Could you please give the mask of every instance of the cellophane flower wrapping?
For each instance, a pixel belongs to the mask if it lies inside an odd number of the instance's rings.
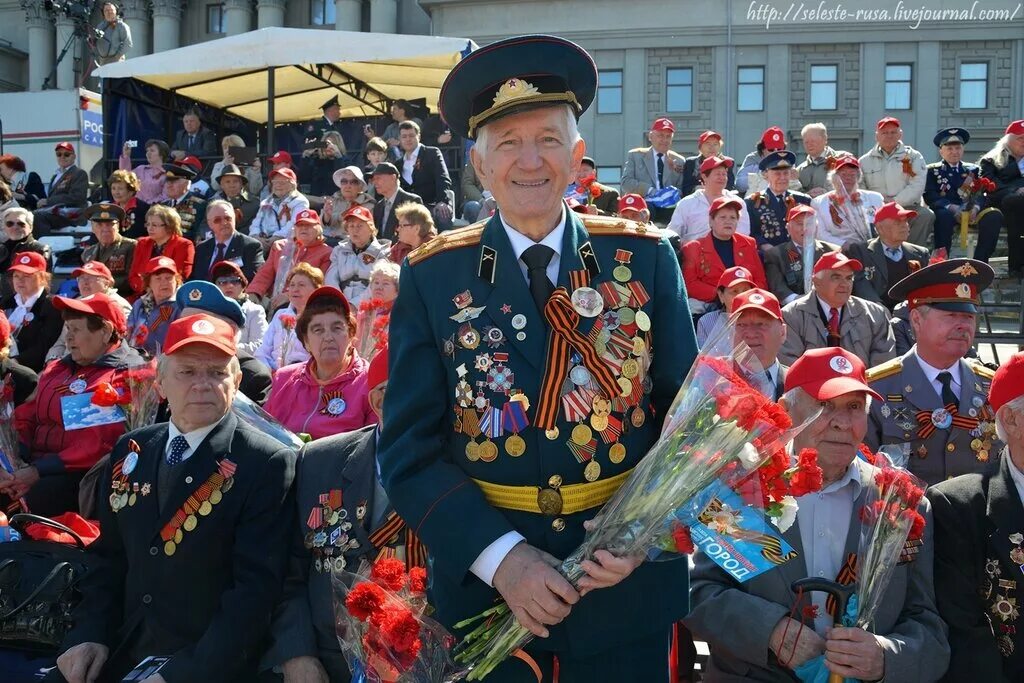
[[[713,355],[723,347],[714,341],[696,360],[666,414],[661,435],[630,476],[596,516],[583,542],[557,569],[574,587],[585,574],[580,563],[594,557],[595,550],[604,549],[616,556],[644,556],[650,559],[666,548],[686,552],[687,527],[712,499],[716,484],[723,475],[734,484],[746,480],[793,437],[793,427],[787,412],[753,385],[765,377],[764,369],[744,343],[731,347],[733,328],[729,324],[720,337],[729,342],[730,350],[723,356]],[[456,661],[463,665],[467,680],[481,680],[507,657],[533,639],[533,635],[518,623],[504,602],[456,625],[456,629],[472,628],[456,648]]]
[[[0,469],[9,474],[13,474],[23,464],[19,454],[19,438],[15,427],[13,395],[13,386],[8,393],[8,386],[5,382],[4,389],[4,395],[0,396]],[[18,502],[19,506],[23,512],[28,512],[28,505],[22,497]]]
[[[287,428],[257,404],[240,392],[235,395],[231,409],[237,417],[265,434],[273,438],[285,446],[297,450],[305,444],[304,440]]]
[[[887,587],[902,553],[915,551],[913,543],[923,538],[925,520],[918,510],[926,484],[906,470],[892,466],[881,453],[876,458],[879,467],[872,481],[864,483],[868,488],[864,506],[860,511],[861,535],[859,544],[856,589],[856,626],[869,630],[885,595]]]
[[[427,615],[426,588],[426,571],[422,568],[412,568],[407,572],[403,561],[393,558],[383,558],[371,565],[364,562],[358,572],[336,571],[332,574],[336,632],[344,656],[352,673],[352,683],[379,681],[386,683],[443,683],[457,671],[450,654],[454,639],[445,629]]]
[[[385,346],[387,342],[392,302],[387,302],[380,299],[367,299],[360,303],[357,318],[357,328],[356,349],[361,357],[369,361]]]
[[[126,372],[120,374],[110,382],[101,382],[94,391],[91,402],[100,407],[119,407],[124,417],[126,431],[132,431],[155,423],[161,398],[155,387],[156,373],[156,363],[152,360],[128,368]]]

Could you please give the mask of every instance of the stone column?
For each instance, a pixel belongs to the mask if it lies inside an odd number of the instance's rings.
[[[349,31],[361,31],[361,4],[360,0],[335,0],[336,12],[336,22],[335,26],[336,30]]]
[[[397,0],[370,0],[370,31],[381,33],[397,33],[398,9]]]
[[[49,75],[53,66],[55,54],[53,24],[51,19],[42,8],[42,3],[31,0],[23,0],[22,6],[26,13],[27,36],[29,53],[29,61],[28,88],[32,91],[38,91],[42,89],[43,83]]]
[[[122,0],[122,5],[125,23],[130,27],[132,39],[132,46],[125,57],[129,59],[134,57],[149,54],[151,50],[151,39],[152,21],[150,15],[150,0]]]
[[[81,43],[78,38],[74,38],[71,43],[61,62],[57,66],[56,88],[61,89],[69,89],[76,87],[76,61],[81,55]],[[57,59],[68,40],[74,33],[74,23],[62,15],[56,19],[56,40],[54,46],[54,54]]]
[[[225,0],[224,5],[226,35],[231,36],[247,32],[251,30],[252,22],[253,6],[251,0]]]
[[[280,27],[284,25],[285,8],[286,4],[285,0],[258,0],[257,9],[257,27],[260,29],[270,27]]]
[[[179,47],[180,43],[182,4],[182,0],[152,0],[153,24],[153,52],[155,53]]]

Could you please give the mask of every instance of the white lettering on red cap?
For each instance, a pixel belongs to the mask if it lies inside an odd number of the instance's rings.
[[[205,335],[213,334],[215,328],[212,323],[207,320],[198,320],[193,323],[191,327],[191,331],[196,334]]]
[[[829,362],[831,369],[841,374],[847,375],[853,373],[853,366],[848,360],[848,359],[841,355],[837,355],[832,357]]]

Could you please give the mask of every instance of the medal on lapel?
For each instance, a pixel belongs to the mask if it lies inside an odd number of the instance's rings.
[[[620,264],[613,269],[612,274],[615,280],[624,283],[630,280],[632,276],[632,272],[628,266],[632,256],[632,252],[617,248],[614,260]]]

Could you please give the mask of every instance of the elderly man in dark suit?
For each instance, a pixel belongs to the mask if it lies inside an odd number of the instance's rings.
[[[786,305],[805,293],[805,256],[803,252],[808,230],[813,234],[815,230],[815,208],[802,204],[796,204],[786,214],[786,228],[790,238],[787,242],[775,246],[765,253],[764,262],[769,288],[782,304]],[[826,253],[839,250],[840,246],[814,239],[814,255],[807,260],[813,265]]]
[[[779,301],[772,293],[762,289],[755,288],[739,294],[733,301],[732,314],[735,326],[734,343],[744,342],[758,360],[759,368],[764,370],[767,381],[759,379],[754,386],[777,402],[784,392],[785,379],[788,368],[779,361],[778,354],[786,337],[787,329]]]
[[[206,206],[204,223],[208,225],[213,233],[211,237],[199,243],[196,248],[193,270],[189,280],[210,280],[209,271],[212,265],[220,261],[230,261],[238,264],[247,279],[251,279],[255,273],[264,264],[264,258],[261,243],[256,239],[236,231],[236,212],[234,206],[226,200],[217,199],[209,202]]]
[[[171,150],[172,158],[179,161],[188,156],[194,156],[199,158],[216,156],[217,152],[217,141],[214,133],[201,124],[198,110],[191,109],[182,116],[183,129],[177,132]]]
[[[374,223],[378,231],[378,238],[395,241],[398,221],[395,209],[403,204],[411,202],[421,204],[425,203],[420,196],[406,191],[400,187],[400,175],[396,166],[389,162],[382,162],[375,167],[371,179],[379,199],[373,208]]]
[[[237,362],[234,330],[223,320],[198,314],[171,322],[158,366],[157,388],[170,405],[171,421],[134,431],[119,440],[102,475],[99,513],[102,535],[88,550],[95,564],[81,585],[83,597],[50,680],[87,681],[120,679],[144,658],[158,655],[170,658],[158,672],[145,679],[150,683],[185,681],[249,682],[255,679],[256,659],[283,582],[287,560],[287,538],[294,520],[294,501],[290,493],[296,453],[235,417],[231,408],[241,376]]]
[[[1024,416],[1024,354],[1017,353],[999,368],[990,385],[989,401],[995,412],[995,430],[1007,445],[1001,454],[998,470],[982,474],[967,474],[938,483],[927,492],[933,508],[935,524],[935,585],[939,613],[949,626],[950,666],[943,681],[950,683],[973,680],[1007,682],[1024,680],[1024,631],[1018,607],[1024,602],[1024,578],[1020,574],[1024,559]]]
[[[892,285],[928,264],[930,251],[925,247],[908,242],[911,220],[917,215],[915,211],[905,209],[895,202],[890,202],[883,205],[875,214],[875,226],[878,236],[865,242],[861,241],[848,243],[844,249],[846,255],[861,262],[864,269],[857,274],[854,286],[854,294],[860,298],[882,304],[891,312],[899,302],[892,299],[888,293]]]
[[[403,156],[396,162],[399,170],[402,188],[409,192],[420,196],[424,204],[431,210],[439,230],[450,228],[452,224],[454,197],[451,179],[443,156],[439,148],[420,144],[420,126],[414,121],[408,120],[399,124],[400,149]]]
[[[76,153],[70,142],[61,142],[56,145],[55,152],[58,169],[51,178],[47,197],[38,201],[34,212],[35,234],[40,237],[48,235],[53,231],[73,224],[72,216],[78,215],[76,209],[84,208],[87,204],[87,197],[89,190],[89,182],[88,173],[76,165]]]
[[[882,398],[865,384],[865,366],[859,357],[842,349],[826,348],[809,351],[794,363],[786,377],[784,402],[796,424],[817,415],[792,443],[792,452],[815,447],[825,484],[821,491],[800,497],[794,523],[781,535],[796,551],[796,557],[744,583],[737,582],[702,552],[696,555],[692,581],[691,614],[684,620],[698,638],[707,641],[711,654],[704,680],[721,682],[758,681],[781,683],[797,680],[793,670],[823,654],[828,672],[847,678],[868,681],[936,681],[944,672],[950,655],[945,626],[936,610],[932,566],[934,548],[930,508],[923,498],[919,510],[927,522],[918,550],[897,564],[870,631],[856,627],[835,627],[823,593],[793,595],[792,582],[807,577],[820,577],[845,582],[863,560],[857,554],[861,531],[859,511],[866,503],[877,469],[856,455],[866,430],[869,402]]]

